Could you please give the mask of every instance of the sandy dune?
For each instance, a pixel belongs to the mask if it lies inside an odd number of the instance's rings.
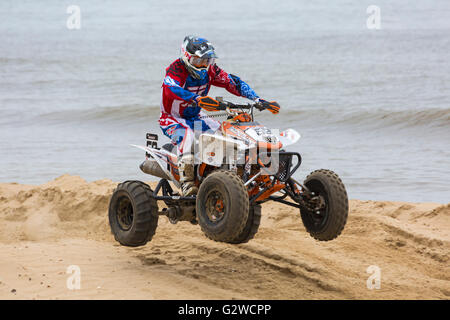
[[[311,238],[305,230],[296,209],[273,203],[263,205],[263,219],[260,230],[255,239],[246,244],[235,245],[213,242],[202,234],[199,227],[183,222],[173,225],[164,217],[160,218],[158,230],[153,240],[144,247],[130,248],[118,245],[110,233],[107,218],[107,208],[111,193],[117,183],[105,179],[89,183],[78,177],[65,175],[45,184],[38,186],[14,184],[0,184],[0,299],[242,299],[450,299],[449,255],[450,251],[450,205],[431,203],[380,202],[351,200],[348,224],[340,237],[332,242],[318,242]],[[69,275],[65,272],[70,264],[79,266],[81,273],[81,290],[69,290],[66,285]],[[370,290],[365,286],[369,275],[366,270],[371,264],[381,268],[381,288]]]

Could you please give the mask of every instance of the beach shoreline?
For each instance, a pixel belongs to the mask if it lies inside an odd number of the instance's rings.
[[[346,227],[338,238],[329,242],[318,242],[307,233],[302,223],[297,209],[272,202],[263,205],[261,226],[255,238],[248,243],[237,245],[214,242],[205,237],[198,226],[183,221],[174,226],[164,217],[160,218],[156,235],[146,246],[134,248],[124,247],[115,242],[109,228],[107,214],[110,196],[117,183],[107,179],[90,182],[76,176],[64,175],[43,185],[26,185],[11,183],[0,183],[0,299],[450,299],[450,277],[447,273],[450,248],[450,204],[350,200],[350,211]],[[369,288],[368,280],[374,267],[380,271],[380,288]],[[74,265],[80,270],[80,289],[69,287]]]

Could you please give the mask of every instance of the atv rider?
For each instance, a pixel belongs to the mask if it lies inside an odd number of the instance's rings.
[[[255,101],[264,101],[243,81],[239,77],[227,73],[215,64],[216,55],[214,47],[205,39],[190,35],[185,37],[181,47],[181,57],[175,61],[166,69],[166,74],[162,86],[161,113],[159,123],[164,134],[170,138],[173,144],[177,145],[178,155],[178,167],[183,197],[194,194],[198,191],[194,183],[194,161],[193,148],[195,136],[193,130],[195,121],[195,130],[205,131],[209,130],[216,131],[220,126],[219,122],[208,117],[197,104],[200,97],[207,96],[211,85],[224,88],[229,92],[237,96],[242,96]]]

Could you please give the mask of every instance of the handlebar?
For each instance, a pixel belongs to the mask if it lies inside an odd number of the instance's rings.
[[[218,106],[220,109],[218,110],[226,110],[227,108],[232,109],[247,109],[252,110],[250,109],[255,108],[260,111],[267,110],[271,111],[270,112],[275,114],[279,112],[280,107],[278,103],[274,101],[268,102],[269,101],[260,102],[244,104],[235,104],[231,102],[225,101],[226,102],[220,101]]]
[[[199,98],[198,105],[208,111],[216,111],[232,109],[246,109],[251,110],[254,108],[258,109],[259,111],[268,110],[274,114],[279,112],[280,107],[278,103],[274,101],[266,101],[258,102],[251,104],[252,103],[244,104],[235,104],[231,102],[227,101],[220,101],[212,98],[208,96]]]
[[[226,101],[224,102],[219,102],[218,110],[226,110],[227,108],[232,109],[250,109],[253,107],[259,108],[257,107],[257,103],[251,104],[250,103],[246,104],[235,104],[231,102]],[[262,109],[261,109],[259,110],[264,110]]]

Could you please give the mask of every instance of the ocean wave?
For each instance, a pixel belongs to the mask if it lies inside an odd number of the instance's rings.
[[[304,122],[312,122],[324,124],[350,126],[388,127],[392,126],[399,127],[416,127],[421,126],[439,128],[450,128],[450,108],[445,109],[435,108],[400,110],[376,109],[354,109],[334,110],[331,108],[319,108],[313,109],[310,108],[306,109],[284,109],[277,117],[277,121],[283,121],[291,122],[295,121]],[[46,113],[38,115],[39,121],[65,123],[81,122],[86,123],[92,123],[143,122],[159,118],[160,106],[150,105],[132,104],[134,105],[88,108],[90,109],[65,110]],[[271,115],[265,114],[255,113],[257,119],[262,115],[261,120],[264,120]]]
[[[47,113],[39,115],[40,120],[54,121],[73,122],[83,121],[84,122],[102,122],[137,121],[141,120],[146,121],[151,118],[159,118],[160,108],[159,106],[152,106],[135,104],[133,105],[129,105],[109,107],[99,107],[83,110],[83,109],[59,111]]]
[[[289,119],[297,118],[307,120],[321,121],[321,123],[354,126],[366,125],[383,127],[390,126],[414,127],[418,126],[439,127],[445,127],[450,128],[450,108],[445,109],[435,108],[429,108],[425,109],[398,110],[378,109],[337,110],[327,109],[313,109],[289,111]]]

